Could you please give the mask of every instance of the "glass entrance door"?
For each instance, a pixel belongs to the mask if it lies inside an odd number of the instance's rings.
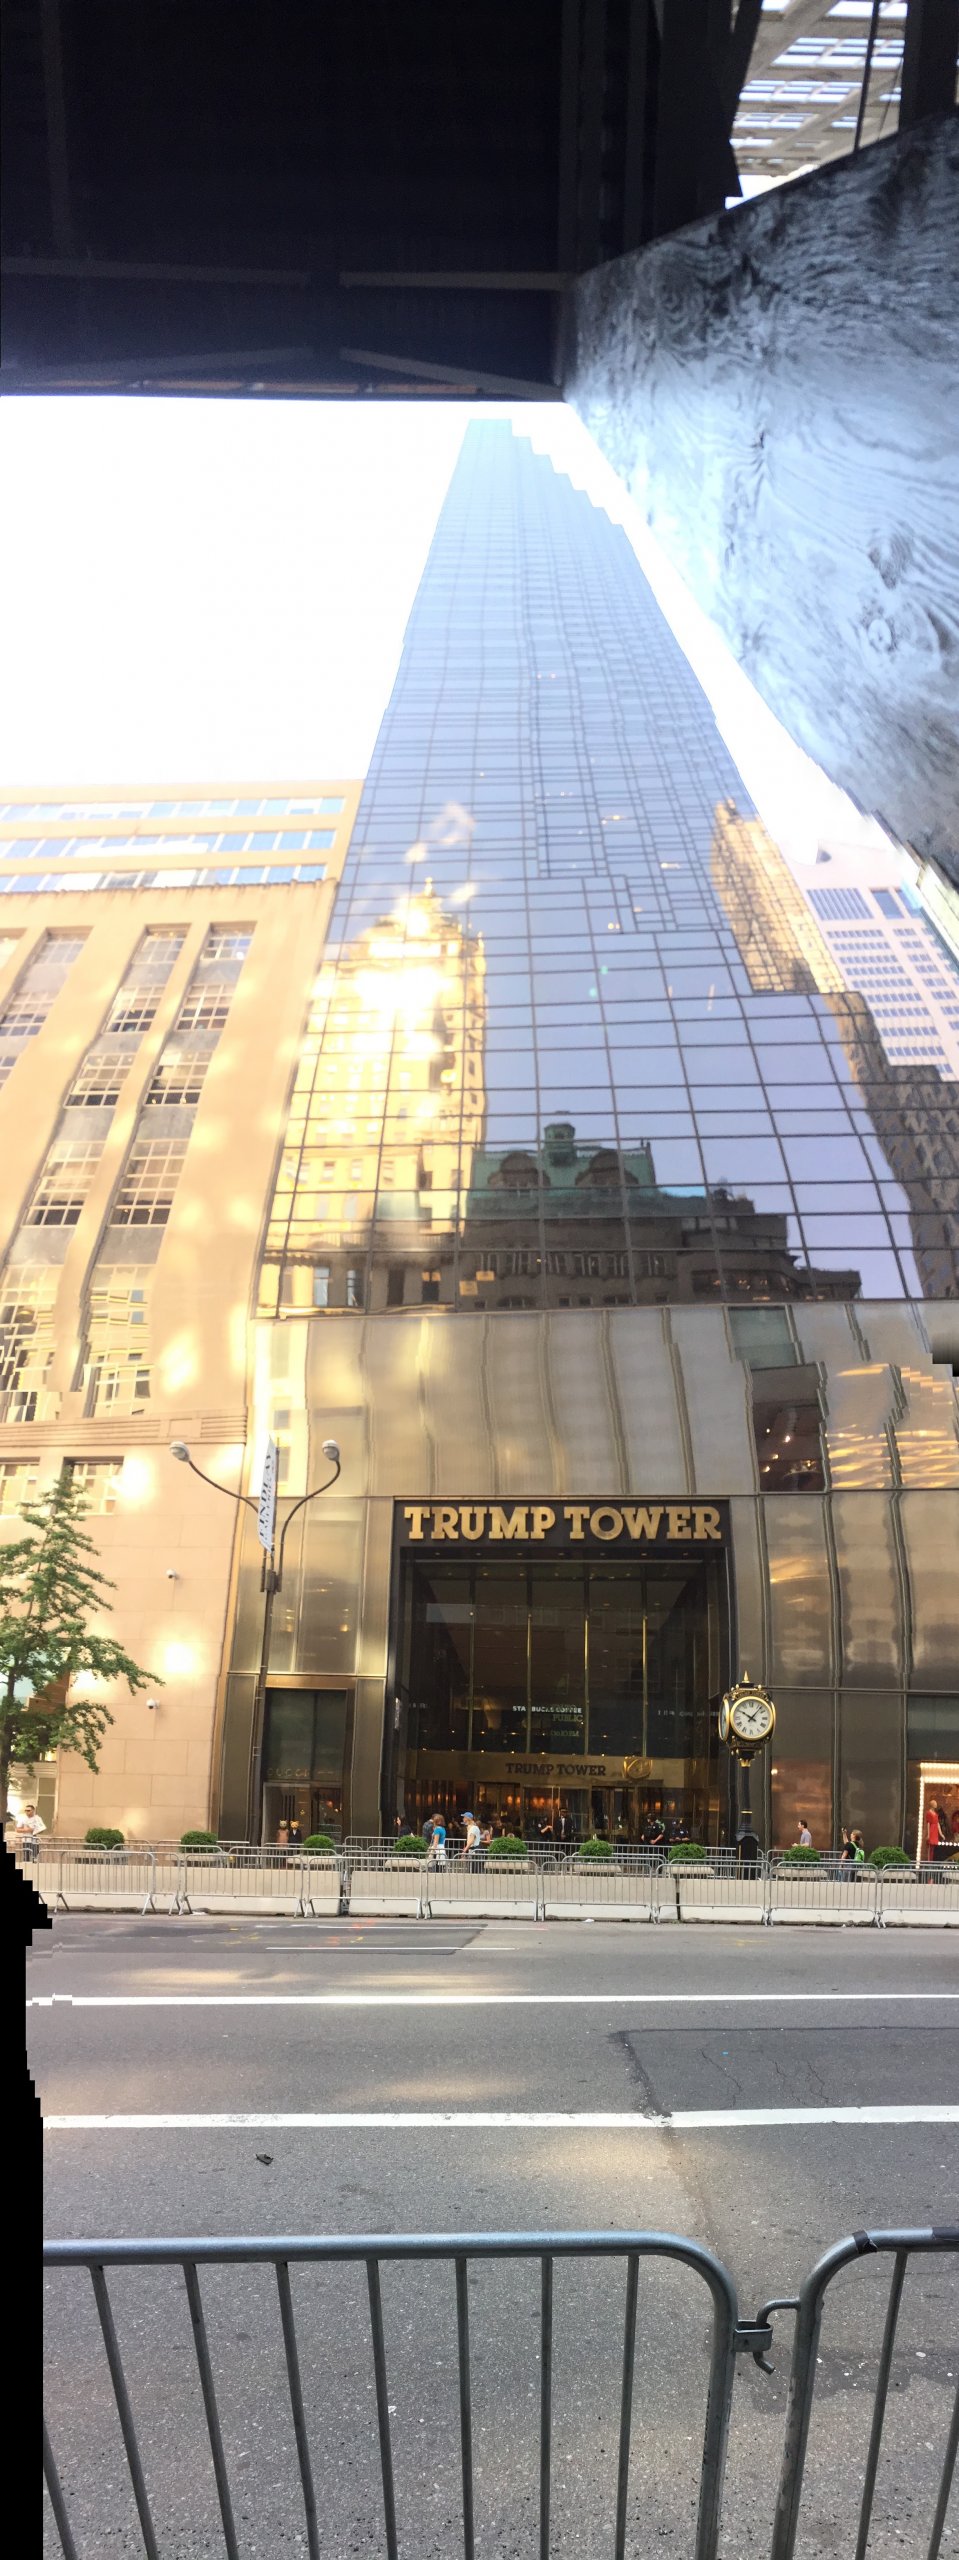
[[[419,1828],[430,1811],[474,1812],[492,1828],[531,1838],[599,1831],[614,1839],[639,1841],[661,1825],[671,1838],[714,1836],[718,1809],[717,1751],[710,1699],[720,1685],[722,1583],[714,1560],[697,1556],[642,1559],[407,1559],[399,1646],[398,1725],[391,1821]]]
[[[339,1840],[344,1831],[348,1732],[352,1693],[344,1688],[268,1687],[266,1703],[260,1840],[274,1843],[282,1826],[298,1822],[304,1839],[323,1830]]]

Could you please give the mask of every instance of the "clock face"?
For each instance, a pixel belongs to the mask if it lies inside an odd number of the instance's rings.
[[[737,1739],[757,1743],[767,1739],[772,1730],[774,1722],[774,1711],[769,1700],[761,1696],[746,1694],[731,1703],[729,1717],[730,1726]]]

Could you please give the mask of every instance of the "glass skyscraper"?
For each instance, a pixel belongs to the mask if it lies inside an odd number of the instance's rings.
[[[262,1306],[479,1309],[680,1302],[713,1297],[736,1303],[955,1295],[958,1285],[959,1087],[927,1067],[918,1099],[757,821],[698,684],[666,624],[623,531],[508,426],[493,421],[469,427],[409,623],[398,675],[364,790],[300,1075],[269,1237]]]

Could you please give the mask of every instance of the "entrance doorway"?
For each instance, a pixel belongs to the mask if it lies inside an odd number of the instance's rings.
[[[720,1815],[720,1774],[715,1712],[726,1658],[722,1560],[701,1555],[642,1558],[551,1557],[475,1559],[404,1557],[400,1607],[395,1751],[385,1815],[389,1827],[419,1828],[432,1810],[454,1818],[470,1809],[490,1828],[527,1838],[597,1834],[637,1843],[663,1828],[667,1838],[716,1839]]]
[[[347,1793],[353,1693],[344,1688],[271,1685],[267,1691],[264,1735],[261,1839],[264,1845],[276,1841],[281,1824],[299,1823],[303,1839],[323,1830],[339,1841],[349,1826]]]

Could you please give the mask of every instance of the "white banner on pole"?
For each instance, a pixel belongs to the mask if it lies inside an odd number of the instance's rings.
[[[277,1497],[278,1449],[275,1440],[270,1438],[267,1443],[257,1515],[259,1541],[268,1554],[274,1549]]]

